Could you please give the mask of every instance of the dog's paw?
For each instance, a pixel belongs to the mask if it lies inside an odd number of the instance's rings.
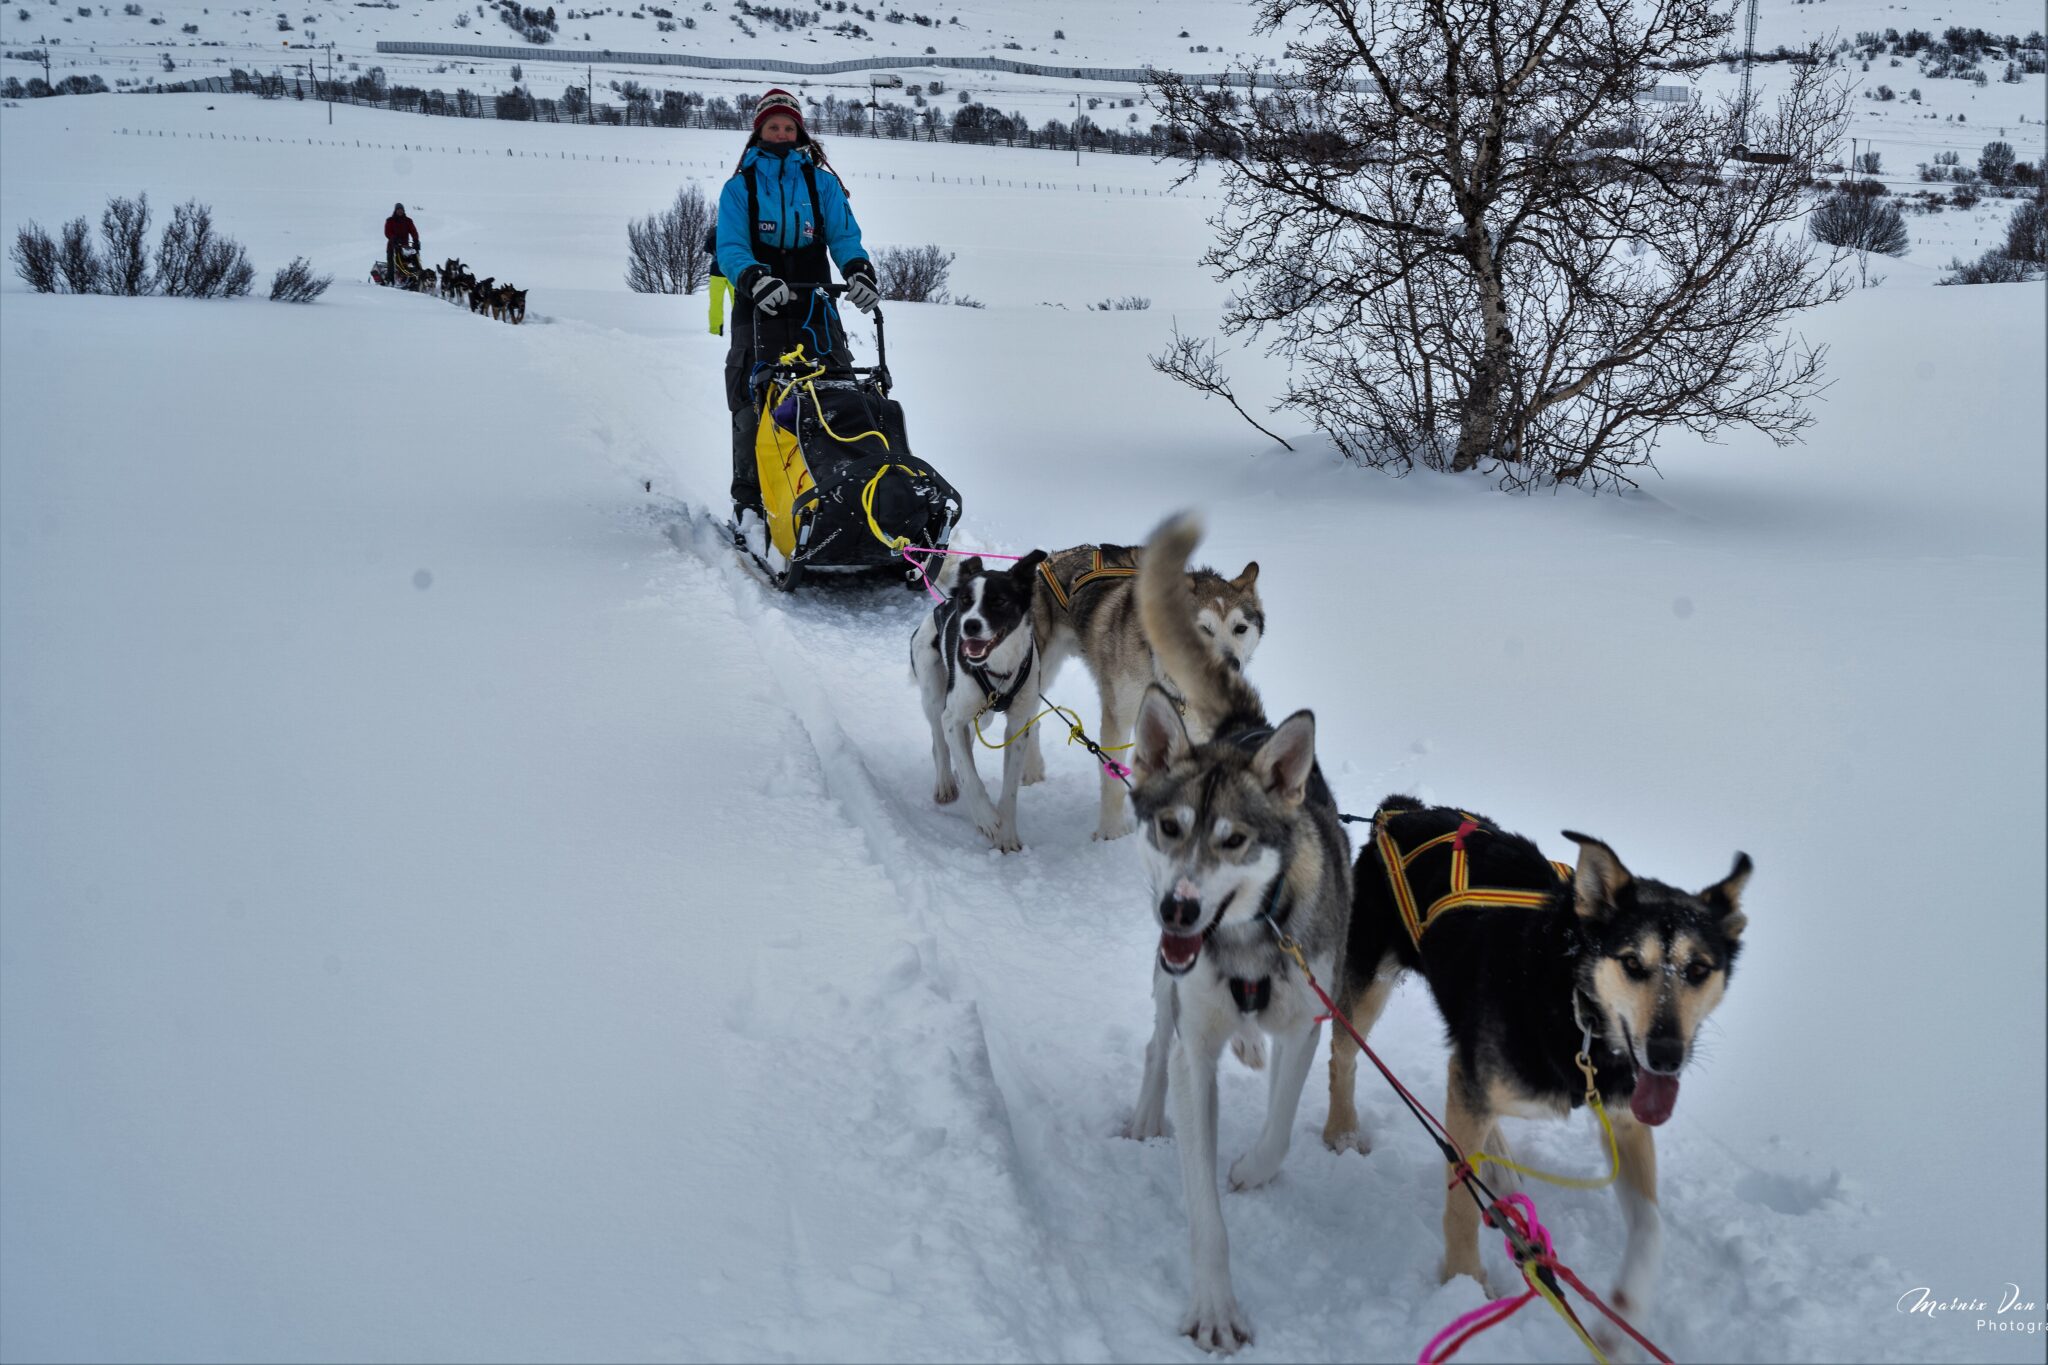
[[[1447,1284],[1460,1275],[1468,1275],[1490,1294],[1484,1271],[1479,1259],[1476,1244],[1472,1248],[1461,1254],[1447,1252],[1439,1267],[1439,1283]]]
[[[1122,1135],[1127,1139],[1143,1141],[1170,1136],[1170,1130],[1163,1111],[1149,1113],[1134,1112],[1123,1128]]]
[[[1251,1070],[1263,1070],[1266,1060],[1264,1044],[1262,1038],[1240,1034],[1232,1038],[1231,1050],[1241,1063]]]
[[[1000,852],[1007,853],[1021,851],[1021,840],[1014,826],[1006,826],[998,819],[992,818],[986,822],[977,821],[977,828],[989,839],[992,846]]]
[[[1362,1155],[1371,1153],[1372,1147],[1370,1136],[1354,1121],[1340,1127],[1334,1115],[1323,1130],[1323,1142],[1333,1152],[1355,1151]]]
[[[1254,1340],[1247,1320],[1227,1284],[1212,1290],[1198,1289],[1193,1302],[1181,1321],[1180,1333],[1192,1338],[1198,1347],[1216,1354],[1230,1354]]]
[[[936,784],[933,795],[934,802],[939,805],[950,805],[959,798],[959,788],[956,782],[949,777]]]
[[[1113,818],[1107,818],[1100,822],[1092,838],[1098,841],[1112,841],[1126,836],[1136,830],[1135,821],[1126,813],[1120,813]]]
[[[1235,1191],[1255,1189],[1271,1181],[1278,1173],[1284,1160],[1284,1152],[1277,1155],[1270,1155],[1255,1147],[1232,1164],[1229,1173],[1230,1188]]]

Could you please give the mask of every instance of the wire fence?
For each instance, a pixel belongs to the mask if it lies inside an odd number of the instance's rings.
[[[725,130],[744,130],[751,122],[751,100],[704,99],[693,93],[651,90],[628,83],[628,97],[615,103],[595,101],[576,91],[561,99],[534,98],[521,87],[488,96],[460,88],[452,93],[382,83],[365,76],[342,82],[302,74],[250,73],[238,69],[228,76],[149,86],[131,94],[206,92],[345,104],[427,116],[601,126]],[[829,99],[806,112],[806,126],[818,137],[856,136],[894,140],[1089,152],[1157,158],[1188,155],[1190,147],[1185,137],[1160,125],[1141,130],[1099,125],[1084,114],[1071,123],[1052,119],[1034,130],[1023,121],[978,104],[957,105],[948,119],[934,106],[918,112],[895,104],[871,111],[860,102]]]

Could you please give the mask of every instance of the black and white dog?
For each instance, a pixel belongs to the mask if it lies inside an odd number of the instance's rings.
[[[1006,740],[1014,737],[1031,716],[1038,697],[1039,666],[1031,620],[1033,581],[1045,552],[1035,550],[1004,571],[989,571],[978,556],[961,560],[949,579],[943,572],[938,585],[948,594],[918,627],[911,644],[911,665],[931,728],[936,776],[934,799],[939,805],[953,803],[964,787],[973,823],[1003,852],[1020,850],[1015,807],[1020,781],[1043,779],[1042,763],[1035,772],[1024,771],[1037,746],[1009,745],[1003,749],[1003,783],[1000,803],[992,803],[975,766],[975,721],[985,715],[1003,714]]]

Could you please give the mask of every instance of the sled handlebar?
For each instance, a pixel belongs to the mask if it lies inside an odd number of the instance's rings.
[[[877,352],[876,364],[871,367],[854,367],[856,373],[872,373],[877,375],[885,392],[891,386],[886,360],[886,346],[883,313],[878,303],[870,313],[875,325]],[[800,294],[809,291],[820,291],[835,298],[844,294],[848,286],[842,283],[786,281],[787,287],[794,293]]]

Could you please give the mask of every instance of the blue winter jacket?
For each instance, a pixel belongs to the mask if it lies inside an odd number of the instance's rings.
[[[744,173],[735,173],[725,184],[720,197],[716,232],[718,273],[737,284],[745,270],[761,263],[753,252],[754,227],[766,245],[787,250],[814,245],[821,237],[840,270],[867,256],[843,186],[828,168],[815,170],[818,204],[824,223],[815,222],[803,168],[811,153],[800,145],[782,153],[758,146],[747,149],[740,166],[754,168],[759,222],[748,224],[748,187]]]

